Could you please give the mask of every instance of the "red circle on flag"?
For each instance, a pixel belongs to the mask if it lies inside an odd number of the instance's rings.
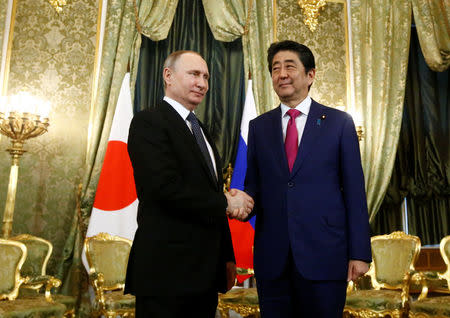
[[[126,207],[136,200],[137,196],[136,192],[132,166],[127,151],[127,144],[121,141],[114,141],[116,140],[108,142],[107,148],[100,176],[94,203],[95,208],[107,211],[113,211],[122,209]]]

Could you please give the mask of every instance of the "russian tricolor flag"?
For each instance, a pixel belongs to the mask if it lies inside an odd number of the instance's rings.
[[[247,90],[246,98],[241,122],[239,143],[230,188],[234,188],[243,190],[247,167],[247,144],[249,125],[249,121],[257,117],[256,107],[252,90],[252,80],[249,80]],[[242,222],[235,220],[229,219],[230,228],[236,260],[236,266],[246,269],[249,268],[253,269],[253,246],[254,234],[255,216],[247,222]],[[248,275],[238,275],[237,279],[241,283],[250,276]]]

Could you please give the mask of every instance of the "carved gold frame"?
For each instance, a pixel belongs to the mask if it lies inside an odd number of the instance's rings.
[[[409,235],[401,231],[397,231],[390,234],[374,236],[371,238],[371,242],[382,240],[398,240],[413,241],[415,246],[414,245],[413,256],[409,266],[409,270],[404,277],[402,283],[392,285],[378,282],[376,278],[376,270],[375,259],[372,262],[369,270],[366,275],[370,276],[372,285],[374,290],[385,289],[396,290],[400,289],[401,291],[402,309],[387,310],[381,311],[373,311],[369,309],[365,309],[353,308],[349,306],[345,306],[344,311],[344,317],[348,317],[348,315],[365,318],[382,318],[389,314],[393,318],[401,318],[409,308],[408,304],[409,300],[409,287],[411,278],[411,274],[414,270],[414,265],[419,255],[421,247],[420,239],[417,236]],[[374,254],[372,254],[374,258],[376,258]]]
[[[102,273],[97,270],[93,263],[91,256],[91,252],[90,245],[92,241],[115,242],[123,242],[128,243],[131,249],[132,241],[118,236],[114,236],[108,233],[103,232],[91,237],[86,237],[84,243],[85,254],[89,265],[90,280],[96,295],[96,300],[99,305],[99,309],[93,312],[93,317],[99,317],[103,315],[108,318],[112,318],[119,315],[123,317],[134,317],[135,315],[134,309],[128,309],[106,310],[106,302],[104,294],[104,291],[123,290],[125,285],[124,283],[118,283],[111,286],[104,286],[104,277]]]
[[[49,302],[53,302],[51,295],[51,289],[54,287],[59,287],[62,282],[58,279],[52,276],[46,276],[46,271],[47,265],[53,251],[53,246],[51,242],[42,238],[28,234],[21,234],[11,238],[11,240],[20,242],[25,245],[24,241],[37,241],[43,243],[48,246],[48,250],[41,268],[41,275],[46,277],[39,280],[39,282],[33,282],[25,283],[20,287],[23,288],[32,289],[38,291],[41,287],[45,285],[45,291],[44,295],[45,299]]]
[[[447,283],[450,290],[450,255],[447,254],[445,250],[445,246],[446,248],[447,244],[450,244],[450,235],[448,235],[441,240],[440,245],[440,252],[442,257],[444,261],[447,266],[447,270],[442,274],[438,274],[440,278],[448,280],[447,281]]]
[[[38,237],[28,234],[21,234],[11,238],[11,240],[20,241],[18,242],[29,241],[38,241],[43,243],[48,246],[48,250],[41,269],[41,275],[46,275],[46,270],[48,262],[51,256],[53,250],[53,246],[52,243],[42,238]]]
[[[27,256],[27,250],[25,244],[13,240],[1,239],[0,237],[0,245],[7,245],[17,247],[22,251],[22,255],[19,260],[17,264],[14,276],[15,285],[11,292],[6,294],[0,294],[0,299],[4,299],[13,300],[17,298],[19,291],[20,286],[28,281],[28,279],[26,276],[25,278],[20,275],[20,270]]]
[[[86,237],[84,244],[87,261],[90,268],[89,273],[99,273],[95,267],[92,260],[91,256],[91,252],[90,245],[91,241],[101,241],[105,242],[110,241],[123,242],[127,243],[131,248],[132,241],[128,239],[121,237],[112,235],[108,233],[103,232],[91,237]],[[103,286],[103,290],[109,290],[124,289],[124,283],[118,283],[111,286]]]

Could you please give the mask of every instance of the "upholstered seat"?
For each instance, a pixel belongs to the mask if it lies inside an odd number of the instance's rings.
[[[229,313],[229,310],[232,310],[244,317],[259,317],[259,308],[258,297],[257,293],[256,288],[233,288],[225,294],[221,294],[219,297],[218,309],[222,317],[228,317]]]
[[[31,299],[16,299],[19,293],[19,289],[22,284],[27,283],[30,279],[21,277],[20,270],[24,263],[27,256],[27,249],[25,245],[17,241],[11,240],[0,239],[0,318],[22,318],[26,317],[41,318],[54,317],[52,318],[62,317],[66,309],[65,305],[58,303],[49,302],[43,297]]]
[[[106,233],[101,233],[95,236],[86,238],[85,243],[85,250],[90,270],[90,282],[94,289],[96,295],[95,300],[93,316],[98,317],[102,316],[109,317],[115,317],[118,315],[125,317],[134,317],[135,313],[135,297],[128,294],[124,295],[123,292],[129,253],[131,248],[132,241],[116,236],[112,236]]]
[[[428,298],[418,301],[412,302],[410,312],[410,317],[415,318],[439,318],[450,317],[450,296],[444,296],[440,297],[436,297]]]
[[[450,317],[450,296],[442,296],[426,298],[427,294],[422,292],[421,297],[416,301],[411,304],[410,317],[417,318],[437,318]],[[446,236],[441,240],[440,249],[441,254],[447,266],[447,270],[442,274],[438,272],[436,280],[444,280],[448,289],[443,291],[450,294],[450,289],[448,288],[450,285],[450,236]],[[436,292],[442,291],[439,289],[437,290],[430,286],[430,280],[425,275],[421,275],[423,285],[429,290]]]
[[[50,242],[42,238],[27,234],[21,234],[10,239],[26,244],[27,252],[27,257],[21,269],[21,275],[29,277],[28,283],[23,284],[20,289],[19,298],[28,299],[45,296],[48,302],[56,301],[62,304],[66,307],[65,317],[75,317],[75,310],[76,298],[71,296],[61,295],[51,295],[51,291],[52,289],[61,285],[61,281],[53,276],[46,274],[47,265],[52,253],[53,247]],[[45,289],[45,294],[43,295],[39,293],[43,286]]]
[[[348,291],[344,312],[345,316],[358,317],[383,317],[388,314],[391,317],[403,317],[407,315],[410,301],[409,292],[409,288],[411,273],[414,269],[414,264],[420,251],[420,241],[418,237],[409,235],[402,232],[394,232],[391,234],[372,237],[371,241],[373,261],[367,274],[370,276],[373,289],[365,290],[352,290]]]
[[[50,302],[46,301],[44,297],[38,298],[18,299],[7,301],[0,301],[0,318],[26,318],[30,317],[35,318],[46,318],[63,317],[66,308],[63,304],[55,302]]]
[[[260,313],[258,296],[256,288],[249,288],[233,287],[231,290],[224,294],[219,294],[218,307],[220,313],[223,318],[229,317],[229,310],[233,310],[239,314],[243,317],[260,317]],[[254,275],[253,269],[237,268],[237,275]]]

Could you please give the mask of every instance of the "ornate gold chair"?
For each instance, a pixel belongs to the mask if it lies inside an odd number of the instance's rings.
[[[219,294],[218,305],[218,309],[222,318],[229,318],[229,310],[232,310],[239,314],[243,317],[260,317],[260,312],[257,292],[256,288],[234,288],[224,294]],[[240,275],[254,275],[253,269],[247,269],[237,268],[237,273]]]
[[[371,279],[372,289],[364,290],[348,290],[345,308],[344,309],[344,317],[362,317],[366,318],[373,317],[390,317],[394,318],[407,317],[410,299],[409,294],[409,288],[411,273],[414,269],[414,264],[420,251],[421,244],[419,237],[408,235],[402,232],[394,232],[388,235],[373,236],[371,239],[373,261],[367,274]]]
[[[0,317],[5,318],[14,318],[31,317],[35,318],[58,317],[63,317],[66,308],[63,304],[47,301],[43,296],[39,299],[16,299],[19,293],[19,289],[22,284],[28,283],[29,277],[21,277],[20,270],[27,256],[27,249],[25,245],[17,241],[11,240],[0,239]]]
[[[439,318],[450,317],[450,296],[436,297],[426,298],[426,293],[422,293],[421,297],[416,301],[411,304],[410,317],[415,318]],[[434,291],[450,293],[450,235],[442,238],[440,245],[440,252],[447,266],[447,270],[443,273],[438,273],[438,278],[446,282],[447,290],[438,289]],[[421,277],[427,289],[428,289],[429,278],[423,275]]]
[[[90,269],[90,282],[94,289],[95,293],[95,302],[93,316],[96,317],[104,316],[108,318],[112,318],[117,316],[128,317],[135,317],[135,298],[133,295],[123,294],[126,271],[130,249],[132,242],[127,239],[105,233],[100,233],[95,236],[86,238],[84,243],[86,255]]]
[[[33,298],[42,296],[39,292],[44,286],[45,288],[44,296],[48,302],[55,301],[64,304],[66,307],[65,317],[75,317],[75,307],[76,301],[75,297],[63,295],[51,295],[52,288],[61,286],[61,281],[54,277],[46,274],[47,265],[53,250],[51,242],[39,237],[28,234],[22,234],[11,238],[12,240],[18,241],[26,245],[27,251],[27,257],[21,269],[21,275],[29,277],[28,282],[22,285],[20,289],[19,298]]]
[[[411,290],[417,291],[418,290],[422,290],[422,294],[426,294],[421,297],[426,297],[427,293],[429,292],[446,294],[450,294],[450,267],[449,260],[450,240],[450,236],[446,236],[441,240],[440,247],[440,252],[443,259],[447,266],[446,272],[442,273],[435,271],[420,271],[415,273],[412,277]],[[425,286],[425,291],[423,287],[423,286]]]

